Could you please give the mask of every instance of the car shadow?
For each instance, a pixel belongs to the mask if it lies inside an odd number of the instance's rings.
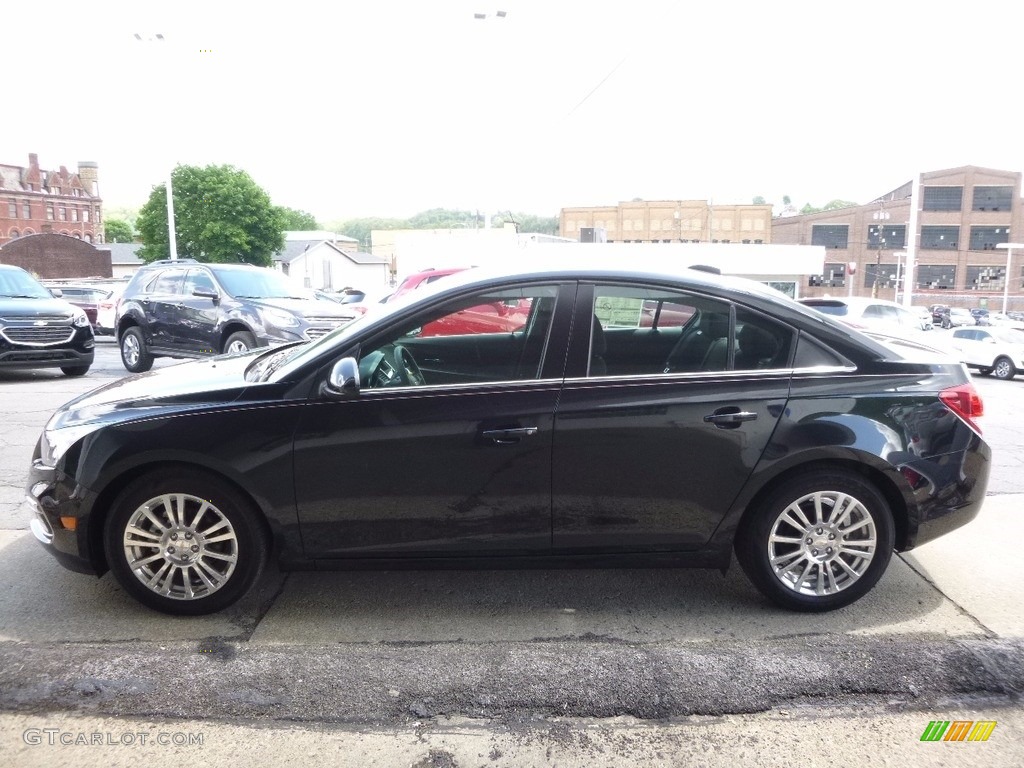
[[[298,572],[284,575],[272,566],[243,601],[216,615],[183,618],[166,616],[141,606],[123,591],[109,573],[100,579],[66,571],[53,560],[26,531],[0,531],[0,579],[11,587],[0,594],[0,640],[21,642],[182,641],[209,639],[270,644],[489,642],[519,642],[581,638],[625,643],[734,641],[817,634],[935,634],[963,636],[981,633],[977,626],[899,558],[894,558],[886,575],[869,595],[847,608],[824,614],[800,614],[782,610],[762,599],[735,564],[725,576],[716,571],[676,569]]]

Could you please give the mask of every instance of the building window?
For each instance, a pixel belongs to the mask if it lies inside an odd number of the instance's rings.
[[[951,289],[955,288],[956,271],[955,265],[931,265],[919,264],[916,269],[916,287],[923,289]]]
[[[54,205],[47,203],[46,208],[47,220],[54,221]]]
[[[59,206],[58,210],[59,220],[62,221],[67,221],[67,211],[65,206]]]
[[[29,201],[23,201],[22,206],[22,214],[23,218],[30,219],[31,217],[31,205]]]
[[[85,240],[90,243],[92,243],[93,239],[92,235],[87,233],[85,236]]]
[[[761,239],[755,239],[754,242],[756,244],[763,244],[763,240]]]
[[[811,275],[808,281],[808,285],[812,287],[827,287],[832,288],[845,287],[846,283],[846,272],[847,264],[840,262],[836,263],[824,263],[824,271],[822,275]]]
[[[975,186],[973,192],[973,211],[1011,211],[1012,195],[1013,188],[1009,186]]]
[[[16,229],[11,229],[9,235],[10,239],[15,239],[19,237],[19,231]]]
[[[988,227],[972,226],[970,237],[970,250],[974,251],[979,250],[996,250],[996,244],[1009,242],[1009,227]]]
[[[823,246],[827,248],[842,249],[848,248],[848,237],[849,225],[812,225],[812,245]]]
[[[921,249],[936,249],[957,250],[959,235],[959,227],[954,226],[950,227],[942,226],[922,226],[921,231]]]
[[[892,225],[886,224],[881,227],[881,238],[878,224],[869,225],[867,247],[870,249],[901,249],[905,247],[906,243],[906,225]]]
[[[893,263],[889,264],[886,263],[880,264],[869,263],[865,265],[864,274],[864,288],[872,288],[876,283],[876,274],[877,276],[877,286],[880,288],[895,288],[896,282],[897,264]]]
[[[17,201],[13,199],[9,201],[9,218],[16,219],[17,217]]]
[[[89,211],[87,208],[82,210],[82,221],[84,222],[88,222],[89,220]]]
[[[931,187],[925,186],[923,190],[923,211],[960,211],[962,207],[963,186],[953,187],[939,186]]]
[[[78,220],[78,209],[72,206],[71,211],[71,220],[77,222]]]
[[[965,289],[969,290],[986,291],[1000,291],[1004,289],[1005,275],[1005,266],[997,266],[967,265]]]

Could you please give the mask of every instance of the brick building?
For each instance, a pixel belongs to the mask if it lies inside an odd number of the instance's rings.
[[[1007,250],[995,247],[1000,243],[1024,242],[1024,210],[1020,198],[1022,173],[966,166],[922,173],[916,233],[909,233],[912,185],[911,181],[867,204],[832,211],[777,218],[772,223],[772,240],[776,243],[823,245],[826,249],[824,274],[811,276],[802,290],[803,296],[854,295],[894,299],[899,281],[902,295],[902,271],[908,237],[916,237],[916,265],[912,289],[914,305],[939,303],[955,306],[1001,308],[1006,278]],[[1010,274],[1008,310],[1024,310],[1024,253],[1014,251]],[[850,262],[856,265],[856,273],[848,275]]]
[[[98,184],[98,165],[93,162],[79,162],[77,173],[62,166],[57,171],[40,169],[37,154],[29,154],[29,164],[25,167],[0,163],[0,246],[27,235],[50,233],[64,235],[89,242],[103,243],[102,215]]]
[[[583,230],[601,230],[606,242],[657,243],[726,243],[759,244],[772,242],[772,205],[747,205],[725,204],[714,205],[703,200],[657,201],[641,201],[637,200],[609,206],[562,208],[560,215],[560,236],[573,240],[586,239],[587,235]]]
[[[41,279],[62,279],[92,277],[113,277],[111,251],[105,246],[98,246],[68,235],[44,233],[20,237],[0,245],[0,263],[19,266]]]

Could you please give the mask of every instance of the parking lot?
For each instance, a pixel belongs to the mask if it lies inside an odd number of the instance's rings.
[[[764,603],[736,566],[729,571],[633,570],[317,573],[267,574],[258,589],[232,610],[211,616],[180,620],[147,611],[125,595],[109,575],[97,580],[66,572],[44,552],[27,530],[30,510],[23,500],[23,484],[34,443],[52,409],[79,393],[125,374],[112,339],[100,339],[94,367],[85,378],[65,378],[57,371],[0,372],[0,405],[7,421],[0,456],[0,578],[8,587],[0,596],[0,709],[7,711],[0,737],[7,743],[32,713],[57,712],[76,717],[138,716],[270,725],[296,721],[419,730],[426,740],[451,736],[452,723],[517,723],[534,735],[519,744],[536,746],[540,727],[571,721],[576,740],[589,718],[630,718],[629,729],[650,721],[678,725],[680,718],[794,710],[840,720],[862,706],[918,714],[906,736],[909,750],[929,720],[966,717],[1006,722],[993,764],[1021,763],[1019,694],[1024,687],[1024,625],[1018,593],[1024,570],[1017,543],[1024,535],[1024,419],[1020,412],[1024,378],[1007,382],[975,377],[987,410],[982,425],[993,450],[993,472],[985,509],[972,524],[895,560],[876,590],[853,606],[830,614],[798,616]],[[646,732],[636,746],[638,757],[668,732]],[[607,752],[578,764],[596,764],[619,753],[609,740]],[[485,730],[481,743],[496,744],[509,733]],[[156,368],[176,363],[162,358]]]

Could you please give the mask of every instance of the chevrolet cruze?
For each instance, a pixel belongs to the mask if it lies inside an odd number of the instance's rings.
[[[910,550],[971,521],[983,504],[991,456],[978,424],[983,404],[961,362],[908,342],[900,352],[757,283],[690,270],[588,268],[562,263],[507,273],[467,269],[315,340],[180,364],[108,384],[66,404],[50,418],[34,452],[27,489],[35,508],[32,530],[45,548],[71,569],[98,575],[110,570],[126,591],[151,608],[180,615],[224,609],[249,590],[271,556],[285,569],[552,566],[694,566],[727,569],[734,556],[756,588],[781,607],[809,612],[841,608],[866,594],[884,573],[893,552]],[[514,305],[526,315],[516,328],[429,336],[423,330],[473,306]]]

